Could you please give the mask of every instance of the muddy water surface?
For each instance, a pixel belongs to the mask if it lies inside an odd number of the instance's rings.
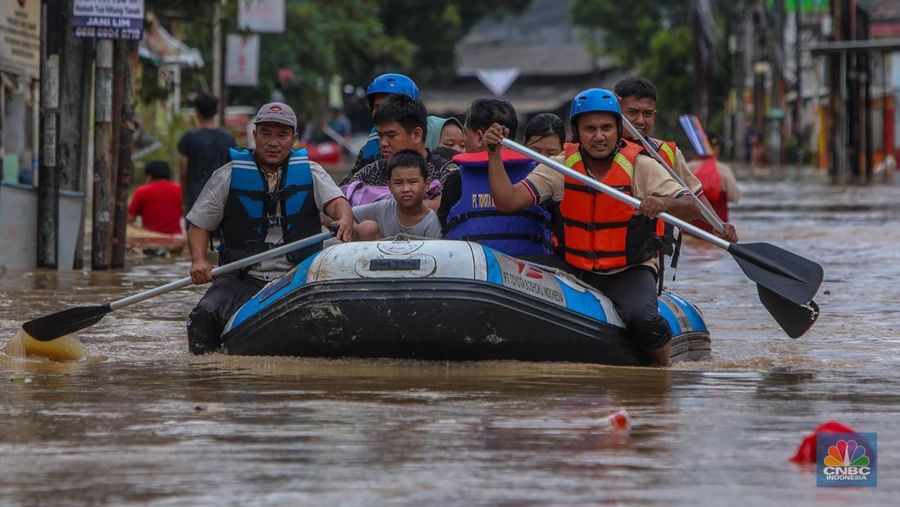
[[[47,505],[87,504],[144,505],[284,505],[673,504],[895,505],[900,486],[900,253],[900,200],[897,187],[834,189],[807,177],[802,181],[744,182],[746,197],[732,216],[744,241],[771,241],[823,263],[827,278],[817,299],[823,315],[809,334],[797,341],[785,337],[758,302],[755,289],[727,254],[699,243],[688,244],[673,288],[701,306],[713,333],[713,359],[668,370],[532,363],[434,364],[387,361],[193,357],[186,353],[184,317],[203,292],[193,288],[116,312],[79,335],[90,356],[81,362],[64,364],[0,357],[0,504]],[[182,277],[188,270],[187,262],[147,261],[121,273],[8,272],[0,278],[0,342],[12,338],[22,321],[70,306],[105,302]],[[879,475],[876,489],[816,489],[815,470],[787,462],[804,434],[827,419],[837,419],[861,431],[878,432]],[[622,407],[631,415],[631,432],[613,431],[602,419]]]

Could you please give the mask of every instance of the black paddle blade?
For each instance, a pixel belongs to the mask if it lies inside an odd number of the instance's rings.
[[[799,305],[783,297],[761,285],[757,285],[760,300],[765,307],[788,336],[795,339],[800,337],[807,332],[816,321],[819,315],[819,308],[815,301],[810,300],[807,304]]]
[[[745,274],[753,281],[798,305],[805,305],[814,298],[822,282],[824,274],[822,266],[803,257],[768,243],[756,243],[740,244],[732,243],[728,249]]]
[[[86,328],[98,322],[108,313],[112,311],[108,304],[97,306],[75,307],[29,321],[23,324],[23,329],[32,337],[39,341],[49,341]]]

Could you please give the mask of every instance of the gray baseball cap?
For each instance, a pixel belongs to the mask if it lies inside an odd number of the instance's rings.
[[[268,122],[280,123],[292,127],[296,132],[297,128],[297,118],[292,108],[285,103],[277,102],[271,102],[262,106],[259,110],[253,124],[258,124]]]

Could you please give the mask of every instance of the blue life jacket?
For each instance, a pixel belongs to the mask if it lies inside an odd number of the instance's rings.
[[[459,167],[462,186],[461,197],[451,208],[447,217],[447,231],[443,238],[477,242],[513,256],[553,253],[549,213],[542,207],[537,205],[512,213],[499,212],[493,205],[488,178],[488,158],[486,152],[459,154],[452,159]],[[535,168],[535,162],[511,150],[501,149],[501,155],[510,180],[514,184],[525,178]]]
[[[223,238],[220,256],[220,263],[229,263],[272,248],[279,245],[266,243],[266,236],[270,227],[280,226],[282,231],[282,243],[290,243],[321,232],[321,223],[313,192],[313,180],[306,149],[291,150],[287,166],[283,168],[277,190],[269,192],[265,174],[258,168],[252,151],[239,148],[230,148],[232,164],[231,180],[222,223]],[[292,253],[287,256],[290,262],[297,263],[322,248],[321,243]]]
[[[381,152],[380,151],[380,141],[378,137],[377,130],[373,127],[361,151],[361,156],[364,161],[364,165],[380,159]]]

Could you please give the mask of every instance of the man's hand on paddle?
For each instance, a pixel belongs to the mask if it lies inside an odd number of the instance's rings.
[[[656,218],[660,214],[667,211],[668,206],[666,198],[651,196],[646,196],[642,201],[636,213],[645,216],[650,219]]]
[[[497,123],[493,123],[485,132],[483,138],[485,147],[489,153],[497,153],[501,146],[501,141],[509,135],[509,129]]]
[[[194,284],[199,284],[197,285],[208,283],[212,281],[212,265],[205,259],[197,259],[192,261],[190,272],[190,276]]]
[[[739,239],[734,226],[729,223],[723,223],[724,231],[720,233],[714,230],[712,231],[715,235],[720,237],[732,243],[737,243]]]
[[[354,241],[355,237],[354,221],[351,214],[350,216],[334,222],[338,227],[335,236],[343,242],[347,242]]]

